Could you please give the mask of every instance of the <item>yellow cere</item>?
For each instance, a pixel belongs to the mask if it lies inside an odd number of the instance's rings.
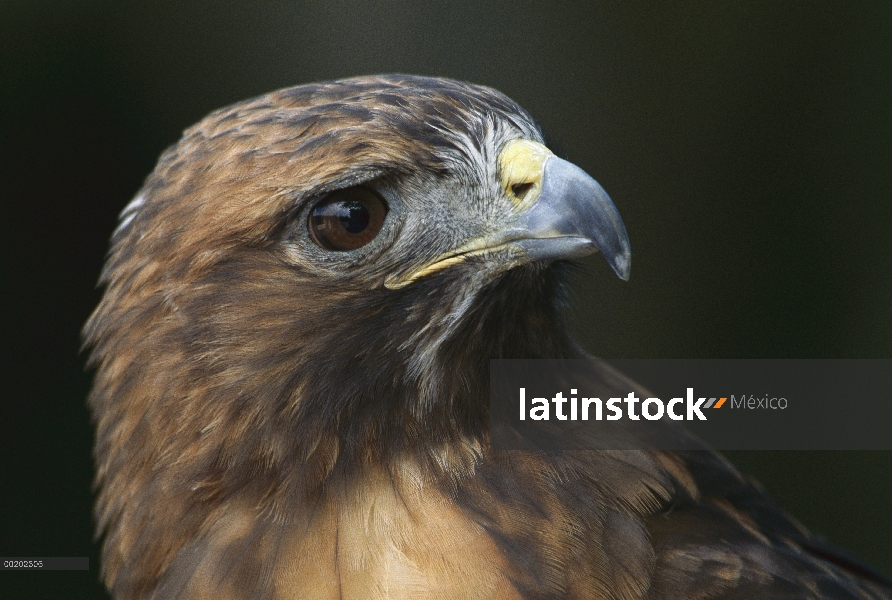
[[[518,139],[510,141],[504,145],[499,156],[499,173],[503,189],[506,193],[519,207],[528,204],[537,198],[541,190],[543,172],[545,162],[553,153],[542,144],[528,140]]]

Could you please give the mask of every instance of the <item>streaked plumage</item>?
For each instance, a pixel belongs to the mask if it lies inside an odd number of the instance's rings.
[[[495,240],[537,207],[523,199],[547,187],[548,181],[507,173],[502,151],[515,140],[529,141],[520,151],[534,154],[544,140],[529,114],[495,90],[442,79],[386,75],[285,89],[214,112],[165,152],[134,202],[124,210],[102,278],[106,294],[84,329],[97,371],[90,402],[95,418],[99,532],[104,534],[103,577],[116,598],[614,598],[891,597],[889,585],[795,523],[721,458],[710,452],[494,452],[487,443],[488,359],[583,357],[562,323],[560,308],[568,258],[583,252],[577,246],[541,249],[539,241],[480,247],[478,240]],[[363,185],[387,205],[379,234],[357,250],[331,250],[310,224],[330,218],[315,208],[333,191]],[[626,273],[628,249],[618,216],[599,245],[618,274]],[[592,377],[609,386],[614,376],[592,357]],[[587,185],[570,164],[548,161]],[[612,218],[606,203],[596,214]]]

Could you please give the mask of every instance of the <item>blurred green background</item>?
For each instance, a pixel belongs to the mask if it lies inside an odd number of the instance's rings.
[[[52,2],[0,1],[0,278],[3,376],[0,397],[0,556],[91,556],[91,571],[0,574],[2,598],[102,598],[91,519],[91,428],[84,400],[90,384],[78,351],[80,327],[100,297],[95,285],[117,214],[137,190],[161,151],[210,110],[278,87],[359,74],[401,72],[447,76],[494,86],[537,116],[559,153],[591,173],[610,192],[624,218],[635,252],[631,282],[619,282],[597,256],[587,261],[578,278],[572,319],[580,341],[597,355],[620,358],[892,357],[892,10],[888,2],[678,2],[672,3],[388,2]],[[806,525],[824,534],[887,574],[892,574],[892,452],[736,452],[728,454]]]

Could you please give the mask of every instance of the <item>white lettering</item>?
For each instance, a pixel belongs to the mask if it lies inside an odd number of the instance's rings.
[[[693,397],[693,388],[687,388],[687,420],[694,420],[694,416],[696,413],[698,420],[707,420],[706,418],[700,410],[700,408],[707,399],[701,396],[695,404]]]
[[[612,415],[607,415],[607,420],[617,420],[621,419],[622,415],[622,409],[617,405],[621,402],[621,398],[610,398],[607,403],[607,408],[611,411]]]
[[[679,415],[675,412],[673,407],[684,402],[683,398],[673,398],[669,403],[666,411],[672,420],[684,420],[684,415]]]
[[[603,418],[602,413],[602,401],[598,398],[582,398],[583,406],[582,420],[589,420],[589,406],[591,403],[595,403],[596,411],[596,415],[595,419],[600,421]]]
[[[635,404],[640,400],[634,396],[634,392],[630,392],[625,400],[628,406],[627,412],[630,420],[640,420],[639,416],[635,414]]]
[[[520,388],[520,414],[519,419],[522,421],[526,419],[526,411],[525,392],[525,388]]]
[[[567,416],[563,413],[563,406],[567,399],[563,397],[562,392],[558,392],[552,400],[555,405],[555,414],[558,420],[567,420]]]
[[[658,420],[663,417],[664,411],[664,407],[662,401],[658,398],[647,398],[642,404],[642,416],[648,420]],[[650,403],[656,406],[656,411],[654,414],[650,414],[647,407]]]
[[[549,406],[548,401],[544,398],[533,398],[531,402],[535,405],[541,405],[537,408],[530,408],[530,417],[535,420],[549,420]]]

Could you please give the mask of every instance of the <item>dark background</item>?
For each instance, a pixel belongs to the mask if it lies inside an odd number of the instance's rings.
[[[84,400],[90,384],[79,349],[79,329],[100,297],[95,285],[117,214],[135,193],[162,150],[211,109],[276,88],[357,74],[405,72],[452,77],[494,86],[537,116],[562,155],[594,175],[611,194],[623,215],[634,250],[632,280],[622,284],[596,256],[584,262],[572,317],[579,338],[593,353],[615,358],[892,357],[892,182],[892,11],[887,2],[673,2],[497,3],[457,2],[430,4],[358,2],[158,2],[127,7],[118,2],[0,2],[0,264],[2,348],[0,403],[0,556],[91,556],[90,572],[0,573],[0,594],[5,598],[101,598],[91,520],[91,428]],[[803,522],[891,575],[892,455],[866,452],[736,452],[728,454]]]

